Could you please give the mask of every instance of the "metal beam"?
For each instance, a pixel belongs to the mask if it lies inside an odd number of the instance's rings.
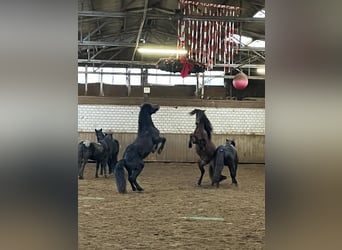
[[[162,15],[158,14],[148,13],[146,16],[147,19],[173,20],[201,20],[220,21],[243,22],[265,23],[265,18],[242,17],[236,17],[216,16],[212,16],[190,15],[184,15],[180,13]],[[118,11],[114,12],[96,11],[79,11],[78,14],[79,17],[110,17],[114,18],[127,17],[132,17],[137,18],[137,12],[122,12]]]
[[[148,66],[155,66],[156,64],[156,62],[151,62],[137,61],[133,61],[115,60],[94,60],[82,59],[78,59],[78,63],[82,63],[101,64],[108,64],[125,65],[131,65]]]
[[[115,42],[97,41],[78,41],[78,45],[83,46],[92,46],[117,47],[135,47],[135,44],[133,43],[125,43]],[[265,51],[265,48],[259,47],[252,47],[247,46],[239,48],[239,51]],[[144,46],[148,47],[150,45],[148,44],[144,44]],[[155,46],[154,44],[153,46]]]
[[[108,22],[105,22],[100,25],[86,36],[83,40],[87,40],[94,34],[106,25],[110,23],[111,22],[106,21]]]
[[[94,60],[82,59],[78,59],[78,63],[82,63],[101,64],[105,63],[106,64],[126,65],[133,64],[131,65],[150,66],[155,66],[156,64],[156,62],[137,61],[113,60]],[[245,65],[237,64],[231,64],[230,67],[235,68],[263,68],[266,66],[263,64],[243,64]],[[215,64],[214,67],[227,67],[227,65],[223,64]]]
[[[139,45],[139,41],[142,33],[143,28],[146,18],[148,2],[148,0],[145,0],[144,9],[142,20],[140,26],[137,37],[136,38],[136,42],[134,50],[132,56],[131,61],[134,61],[134,58]]]
[[[78,45],[81,46],[93,46],[110,47],[135,47],[135,44],[133,43],[126,43],[114,42],[96,41],[78,41]]]

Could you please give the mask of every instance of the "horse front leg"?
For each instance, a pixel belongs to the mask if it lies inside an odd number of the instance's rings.
[[[153,153],[157,150],[158,146],[158,141],[156,144],[155,142],[152,148],[152,151],[151,152]]]
[[[188,147],[191,148],[192,148],[192,144],[194,143],[194,135],[192,134],[190,134],[189,139]]]
[[[103,160],[101,163],[101,170],[103,170],[105,178],[107,178],[106,168],[108,160],[107,162],[107,160]]]
[[[160,137],[161,143],[161,144],[158,150],[158,154],[160,154],[162,151],[166,142],[166,138],[164,137]]]
[[[98,172],[100,165],[100,161],[96,161],[96,169],[95,178],[96,178],[100,177],[98,176]]]

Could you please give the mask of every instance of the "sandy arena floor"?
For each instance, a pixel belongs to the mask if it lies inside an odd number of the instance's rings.
[[[200,173],[196,163],[146,163],[143,172],[138,178],[138,183],[146,190],[142,193],[132,192],[127,182],[128,194],[119,194],[116,189],[114,177],[106,178],[102,177],[95,179],[95,164],[87,164],[85,171],[84,180],[79,180],[78,188],[79,196],[78,206],[79,210],[78,228],[79,240],[79,249],[178,249],[265,249],[265,216],[264,181],[265,165],[240,164],[237,173],[238,187],[232,187],[230,178],[222,182],[219,189],[210,185],[207,166],[201,188],[196,185]],[[223,174],[229,176],[228,168],[224,167]]]

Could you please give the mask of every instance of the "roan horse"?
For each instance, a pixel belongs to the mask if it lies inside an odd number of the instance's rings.
[[[188,114],[192,115],[196,114],[196,128],[194,132],[190,135],[190,139],[188,145],[190,149],[194,143],[196,146],[196,152],[200,158],[198,161],[198,166],[201,172],[201,175],[197,183],[200,187],[202,180],[203,176],[205,172],[204,166],[210,163],[215,156],[216,148],[214,144],[211,140],[211,136],[213,129],[211,124],[209,120],[205,114],[205,110],[195,109]],[[220,181],[226,179],[226,176],[220,176]]]
[[[161,153],[164,147],[166,140],[164,137],[160,137],[158,129],[154,125],[152,120],[151,115],[155,113],[160,109],[159,105],[155,105],[147,103],[144,103],[140,108],[138,124],[138,133],[137,137],[133,143],[127,146],[123,155],[123,158],[116,164],[115,169],[116,184],[118,189],[119,193],[126,193],[126,181],[125,177],[124,168],[125,167],[128,173],[128,180],[130,183],[133,191],[143,191],[143,189],[137,182],[137,178],[142,171],[144,167],[144,160],[151,152],[154,153],[157,149],[159,154]],[[159,150],[158,148],[159,144],[160,144]]]
[[[111,142],[110,140],[108,144],[109,148],[108,167],[108,169],[109,175],[113,174],[113,171],[115,166],[117,162],[117,158],[119,151],[119,141],[114,138],[113,137]],[[95,128],[95,132],[97,139],[98,143],[99,142],[104,139],[107,134],[102,131],[102,128],[98,130],[96,129]],[[100,174],[103,175],[103,171],[104,171],[101,164],[101,167]]]
[[[98,172],[99,166],[101,163],[101,168],[103,168],[105,177],[107,177],[106,172],[106,168],[105,168],[111,153],[110,150],[110,143],[111,145],[113,139],[111,135],[107,134],[99,143],[95,142],[85,141],[81,141],[78,145],[78,171],[79,179],[84,179],[83,175],[85,166],[88,162],[89,159],[95,161],[96,163],[96,169],[95,178],[98,178]]]
[[[209,170],[210,176],[212,181],[212,185],[216,184],[216,187],[219,187],[219,183],[221,180],[221,174],[222,170],[225,165],[229,167],[230,175],[232,180],[232,184],[236,185],[237,186],[236,174],[238,165],[238,155],[237,151],[235,147],[235,142],[234,140],[226,139],[226,143],[225,145],[221,145],[217,148],[216,153],[214,159],[214,165],[210,165]]]

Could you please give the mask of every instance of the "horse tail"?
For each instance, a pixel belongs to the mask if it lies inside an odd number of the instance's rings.
[[[120,147],[118,140],[114,139],[114,142],[116,146],[117,150],[115,152],[115,157],[117,160],[117,155],[118,155]]]
[[[123,158],[122,160],[118,161],[115,167],[115,174],[117,189],[119,193],[126,193],[126,179],[125,175],[124,168],[126,164],[126,162]]]
[[[78,163],[80,164],[83,158],[83,149],[84,145],[82,140],[78,145]]]
[[[84,151],[91,146],[91,142],[87,140],[85,141],[83,141],[79,142],[78,147],[78,159],[79,161],[83,160],[84,156]]]
[[[224,153],[224,148],[220,146],[217,150],[216,152],[216,156],[214,160],[215,167],[214,168],[213,179],[213,183],[218,183],[221,179],[221,175],[224,165],[224,157],[225,151]]]

